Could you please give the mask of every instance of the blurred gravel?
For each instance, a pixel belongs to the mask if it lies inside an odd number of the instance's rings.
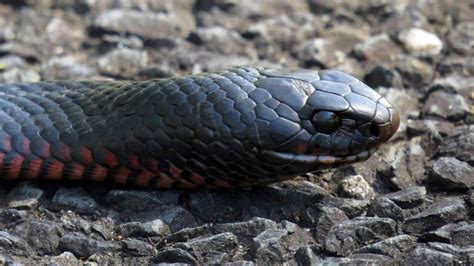
[[[138,80],[167,77],[224,68],[234,65],[252,65],[341,69],[363,80],[388,98],[401,112],[401,128],[394,138],[366,162],[265,187],[242,191],[166,191],[111,187],[104,184],[37,182],[2,183],[0,187],[0,265],[81,265],[124,264],[129,265],[171,263],[191,264],[258,265],[361,264],[474,265],[474,115],[474,4],[471,0],[448,1],[334,1],[312,0],[279,1],[185,0],[181,1],[103,0],[82,1],[66,0],[1,0],[0,5],[0,82],[6,83],[58,79],[127,79]]]

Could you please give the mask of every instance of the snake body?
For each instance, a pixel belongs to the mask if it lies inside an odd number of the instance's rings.
[[[109,181],[113,183],[164,188],[176,187],[187,188],[204,186],[211,187],[244,187],[280,181],[305,173],[347,164],[367,159],[378,146],[388,140],[397,130],[399,122],[398,114],[389,102],[363,83],[351,76],[335,70],[316,71],[306,70],[271,70],[260,68],[239,67],[217,72],[173,78],[142,81],[58,81],[0,85],[0,178],[8,180],[22,179],[77,180]]]

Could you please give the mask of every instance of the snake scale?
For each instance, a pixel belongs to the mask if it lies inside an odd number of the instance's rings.
[[[390,103],[369,87],[350,75],[334,70],[315,71],[311,70],[276,70],[246,67],[237,67],[222,71],[172,78],[143,81],[60,81],[0,85],[0,180],[28,179],[109,181],[114,184],[164,188],[225,187],[247,187],[285,180],[301,174],[344,165],[367,159],[377,147],[388,140],[399,127],[399,116]]]

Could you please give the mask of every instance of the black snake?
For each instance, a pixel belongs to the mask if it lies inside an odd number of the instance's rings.
[[[304,70],[269,70],[261,68],[238,67],[218,72],[172,78],[136,82],[128,81],[59,81],[0,85],[0,179],[51,179],[109,181],[113,183],[165,188],[174,187],[186,188],[199,186],[222,187],[243,187],[274,182],[317,170],[339,166],[367,159],[373,151],[395,133],[399,125],[399,116],[390,103],[373,90],[352,76],[333,70],[318,71]]]

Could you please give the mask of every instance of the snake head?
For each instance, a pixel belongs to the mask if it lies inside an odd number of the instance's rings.
[[[259,151],[258,159],[266,166],[266,170],[276,173],[283,173],[281,178],[289,177],[300,174],[352,163],[365,160],[382,144],[391,138],[399,128],[399,115],[390,103],[375,91],[357,79],[340,71],[330,70],[323,71],[301,70],[289,71],[261,70],[261,75],[255,83],[256,89],[250,97],[258,102],[263,94],[270,94],[262,104],[257,105],[255,112],[257,117],[254,133],[250,135]]]

